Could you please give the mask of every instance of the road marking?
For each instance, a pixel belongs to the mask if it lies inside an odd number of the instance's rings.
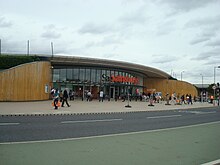
[[[124,120],[122,119],[105,119],[103,120],[90,120],[76,121],[62,121],[61,124],[65,124],[78,123],[87,123],[100,122],[106,122],[119,121]]]
[[[206,112],[202,111],[204,112],[200,111],[180,111],[178,112],[186,113],[190,113],[198,115],[203,114],[211,114],[216,113],[216,111],[208,112]]]
[[[41,143],[54,142],[69,141],[80,140],[87,139],[102,138],[109,137],[122,136],[131,135],[147,133],[159,132],[166,131],[174,130],[183,129],[189,128],[202,126],[216,124],[220,124],[220,121],[216,121],[214,122],[205,123],[186,126],[182,126],[178,127],[168,128],[152,130],[142,131],[137,132],[121,133],[117,134],[101,135],[85,137],[71,138],[62,139],[48,140],[31,141],[15,142],[4,142],[0,143],[0,145],[18,144],[28,144],[33,143],[31,144],[37,143]]]
[[[147,119],[153,119],[162,118],[166,118],[179,117],[183,115],[170,115],[168,116],[157,116],[147,117]]]
[[[220,164],[220,159],[210,162],[202,164],[200,165],[216,165]]]
[[[4,126],[15,125],[19,125],[21,123],[0,123],[0,126]]]
[[[217,112],[198,112],[194,114],[200,115],[207,114],[212,114]]]

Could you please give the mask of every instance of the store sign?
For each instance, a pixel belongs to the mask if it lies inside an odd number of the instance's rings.
[[[123,83],[127,83],[138,84],[139,83],[139,79],[135,77],[121,76],[117,75],[119,76],[112,76],[110,77],[104,74],[103,73],[102,77],[104,81],[114,82]]]

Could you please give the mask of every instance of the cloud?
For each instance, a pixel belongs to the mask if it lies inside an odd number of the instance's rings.
[[[90,47],[99,46],[97,47],[110,46],[115,45],[122,44],[122,41],[116,36],[112,35],[110,36],[106,36],[101,40],[97,42],[91,41],[86,44],[86,47]]]
[[[189,21],[185,24],[185,28],[195,28],[203,26],[203,27],[207,27],[216,28],[216,26],[219,26],[220,22],[219,23],[220,17],[220,15],[215,15],[217,16],[209,17],[205,17],[201,18],[193,19]]]
[[[91,23],[88,23],[82,26],[78,31],[79,33],[84,34],[97,34],[95,35],[100,34],[111,33],[116,30],[112,27],[113,26],[103,24],[97,25],[93,23],[89,22]]]
[[[220,62],[220,58],[216,59],[213,58],[208,61],[206,61],[205,65],[218,66],[219,66]]]
[[[199,43],[204,42],[211,40],[218,35],[220,31],[219,26],[220,28],[220,21],[219,23],[220,17],[220,15],[216,15],[218,16],[209,17],[199,18],[191,20],[186,23],[184,27],[187,29],[191,29],[192,28],[198,31],[198,33],[196,37],[189,43],[192,45],[194,45]],[[212,42],[208,43],[210,44],[206,44],[206,46],[217,46],[217,44]]]
[[[211,41],[206,44],[206,46],[214,46],[212,47],[220,46],[220,40],[215,40],[217,41]]]
[[[198,38],[191,41],[190,44],[193,45],[201,43],[209,40],[211,38],[207,37],[200,37],[202,38]]]
[[[61,37],[61,34],[58,32],[56,31],[60,30],[54,26],[56,25],[51,24],[49,25],[44,27],[45,31],[45,32],[42,33],[41,37],[51,39],[56,39]]]
[[[159,64],[169,63],[175,61],[179,60],[178,59],[178,58],[174,56],[164,55],[153,55],[152,58],[152,60],[153,58],[152,63]]]
[[[144,6],[141,7],[134,11],[132,11],[128,13],[127,13],[120,17],[118,21],[120,22],[118,23],[122,23],[125,26],[142,25],[144,25],[149,18],[149,17],[146,16],[145,11],[146,10]]]
[[[212,50],[204,52],[203,52],[196,56],[192,58],[191,59],[191,60],[200,61],[206,61],[207,64],[211,62],[208,61],[213,61],[213,62],[217,60],[220,60],[219,51],[220,53],[220,48],[217,48]]]
[[[61,34],[54,31],[51,31],[49,30],[47,31],[41,34],[43,35],[41,35],[43,38],[56,39],[61,37]]]
[[[27,41],[21,40],[18,41],[20,42],[11,39],[11,37],[6,37],[8,38],[2,38],[2,53],[6,53],[25,54],[27,52],[27,48],[26,45]]]
[[[173,20],[170,20],[166,21],[162,21],[159,25],[158,23],[157,30],[157,35],[161,36],[159,35],[165,35],[173,32],[174,30],[175,32],[175,26],[176,22]]]
[[[170,6],[174,11],[179,12],[188,12],[195,9],[205,7],[210,4],[215,3],[220,3],[220,1],[216,0],[156,0],[158,1],[152,0],[152,2],[154,1],[158,4],[164,4]]]
[[[0,19],[0,28],[7,28],[12,26],[12,22],[8,21],[7,21],[5,17],[1,16]]]

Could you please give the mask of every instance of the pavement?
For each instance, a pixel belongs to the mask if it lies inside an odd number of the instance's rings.
[[[139,112],[146,111],[154,111],[173,110],[201,108],[208,107],[213,107],[213,104],[211,104],[206,102],[200,103],[202,102],[194,102],[191,106],[191,104],[176,105],[172,102],[171,105],[166,105],[165,106],[166,102],[154,103],[153,105],[155,106],[149,106],[149,102],[132,101],[128,103],[127,101],[123,102],[121,100],[117,101],[109,101],[99,102],[98,100],[88,101],[90,102],[80,100],[68,101],[71,106],[67,108],[66,104],[65,107],[59,107],[58,111],[53,109],[52,104],[52,100],[49,100],[45,101],[23,102],[0,102],[0,116],[6,116],[19,115],[17,116],[23,115],[21,116],[28,115],[73,115],[82,114],[117,113]],[[126,109],[125,105],[130,105],[131,107]]]

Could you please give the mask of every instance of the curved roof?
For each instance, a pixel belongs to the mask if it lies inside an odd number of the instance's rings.
[[[150,67],[142,65],[125,62],[119,61],[110,60],[93,58],[80,57],[72,56],[55,56],[48,59],[50,60],[52,65],[71,65],[86,66],[101,67],[108,68],[121,69],[136,72],[140,73],[147,77],[152,78],[160,78],[165,79],[170,78],[170,75],[160,70]]]

